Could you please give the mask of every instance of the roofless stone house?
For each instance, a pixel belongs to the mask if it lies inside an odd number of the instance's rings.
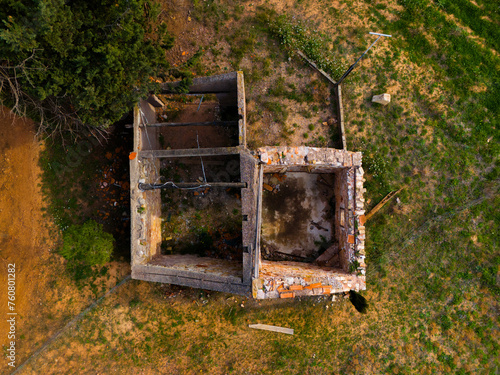
[[[362,154],[341,149],[301,147],[266,147],[251,151],[246,145],[246,122],[244,81],[242,71],[195,79],[188,94],[172,94],[173,88],[165,84],[164,94],[141,101],[134,109],[134,149],[130,159],[132,275],[134,279],[167,283],[245,295],[260,299],[338,293],[343,291],[365,289],[364,214]]]

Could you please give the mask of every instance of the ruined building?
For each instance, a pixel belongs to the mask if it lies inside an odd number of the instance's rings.
[[[244,79],[241,71],[215,76],[195,79],[187,94],[174,94],[176,84],[165,86],[164,94],[151,97],[138,103],[134,112],[134,149],[130,156],[132,277],[136,279],[174,284],[245,295],[260,299],[338,293],[346,290],[365,290],[364,212],[362,154],[341,149],[304,147],[265,147],[255,150],[247,149]]]

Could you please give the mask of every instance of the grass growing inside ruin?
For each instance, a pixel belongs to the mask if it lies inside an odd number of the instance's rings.
[[[499,101],[498,13],[495,1],[402,0],[398,3],[350,1],[335,7],[328,2],[301,1],[275,7],[273,22],[291,22],[287,36],[306,35],[314,42],[328,44],[319,54],[329,52],[344,64],[354,62],[373,40],[366,32],[377,31],[393,34],[393,38],[381,40],[343,84],[348,149],[364,152],[368,211],[390,191],[406,186],[395,199],[367,223],[368,283],[365,294],[371,306],[367,315],[359,315],[348,302],[319,300],[259,302],[223,294],[134,282],[105,302],[34,364],[50,372],[56,358],[64,362],[68,373],[86,361],[89,371],[134,370],[169,373],[325,373],[431,373],[461,374],[494,373],[500,369],[498,255],[499,223]],[[310,68],[281,48],[282,35],[263,24],[261,2],[193,1],[192,17],[214,33],[213,52],[202,55],[199,62],[213,73],[224,73],[229,66],[245,70],[249,126],[249,144],[325,142],[330,135],[321,125],[325,115],[327,84],[307,87],[316,78]],[[250,330],[248,323],[263,323],[295,328],[294,337]],[[372,94],[391,93],[392,102],[386,108],[371,102]],[[318,34],[301,33],[292,25],[306,25]],[[254,30],[248,35],[237,32],[235,25]],[[268,132],[277,123],[278,132]],[[75,344],[86,350],[72,350]]]

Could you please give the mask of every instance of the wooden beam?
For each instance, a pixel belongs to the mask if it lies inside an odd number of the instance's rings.
[[[238,124],[238,120],[234,120],[236,121],[223,121],[201,122],[179,123],[171,122],[157,123],[144,125],[140,126],[142,127],[161,127],[194,126],[237,126]]]
[[[405,187],[402,187],[396,191],[392,191],[379,202],[365,217],[367,222],[376,212],[377,212],[386,204]]]
[[[137,186],[142,190],[166,189],[183,188],[191,188],[191,189],[199,187],[202,188],[210,187],[217,188],[215,187],[230,188],[247,188],[247,182],[174,182],[171,184],[149,184],[141,183]]]
[[[275,326],[263,324],[251,324],[250,323],[249,328],[264,330],[282,333],[294,335],[294,331],[293,329]]]
[[[184,157],[211,156],[224,155],[234,155],[240,153],[240,147],[220,147],[218,148],[212,148],[190,149],[159,150],[153,150],[139,151],[138,156],[142,158],[161,158]]]
[[[345,133],[344,114],[343,110],[342,95],[341,87],[340,85],[336,85],[335,89],[337,96],[337,97],[338,118],[339,122],[341,135],[342,147],[345,150],[347,150],[346,140]]]
[[[321,69],[311,60],[304,54],[299,50],[297,50],[297,53],[305,60],[315,69],[325,77],[328,81],[334,85],[336,85],[336,83],[326,72]]]

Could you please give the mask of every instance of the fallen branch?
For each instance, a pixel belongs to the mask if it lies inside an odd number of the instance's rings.
[[[402,187],[396,191],[392,191],[379,202],[365,217],[367,221],[377,212],[386,204],[405,187]]]

